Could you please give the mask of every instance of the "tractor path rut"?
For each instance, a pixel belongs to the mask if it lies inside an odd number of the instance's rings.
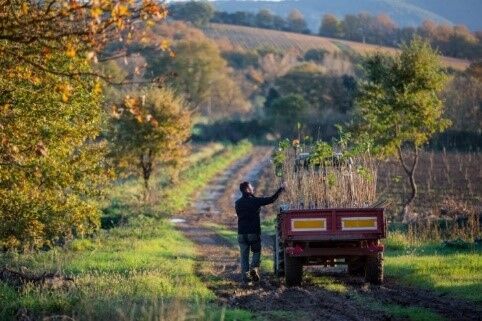
[[[233,207],[234,200],[239,196],[237,189],[240,181],[247,180],[255,183],[259,194],[271,194],[276,188],[265,173],[268,167],[271,150],[267,148],[255,148],[251,154],[233,164],[230,168],[213,180],[209,186],[198,194],[193,203],[190,211],[179,215],[183,220],[176,226],[197,245],[199,256],[197,271],[200,277],[217,296],[220,304],[233,308],[246,309],[266,320],[329,320],[339,321],[358,320],[409,320],[390,312],[390,307],[415,308],[422,308],[438,314],[448,320],[458,320],[482,321],[482,310],[480,306],[446,297],[426,290],[401,285],[395,279],[387,278],[382,286],[375,286],[365,283],[363,279],[349,276],[345,272],[344,268],[311,268],[306,272],[302,286],[289,288],[284,285],[283,280],[274,277],[269,267],[262,264],[262,280],[258,285],[241,286],[240,281],[237,244],[235,239],[236,219]],[[263,234],[263,256],[271,258],[271,237]]]

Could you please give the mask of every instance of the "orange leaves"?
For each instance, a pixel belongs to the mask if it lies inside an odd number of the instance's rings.
[[[71,10],[76,10],[80,8],[80,5],[78,1],[76,0],[69,0],[69,6]]]

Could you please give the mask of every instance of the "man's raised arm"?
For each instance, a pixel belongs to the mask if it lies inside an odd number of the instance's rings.
[[[255,199],[259,206],[262,206],[271,204],[277,200],[280,195],[285,189],[284,184],[271,196],[269,197],[256,197]]]

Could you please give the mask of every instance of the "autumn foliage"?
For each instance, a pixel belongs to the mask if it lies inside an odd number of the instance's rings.
[[[114,39],[127,41],[136,28],[145,26],[166,17],[166,9],[153,0],[133,1],[107,0],[78,1],[74,0],[0,0],[0,222],[0,249],[30,250],[64,243],[71,238],[90,234],[98,227],[100,211],[95,199],[106,176],[105,143],[99,138],[103,117],[101,105],[102,95],[102,83],[111,82],[110,76],[96,71],[93,64],[126,54],[121,49],[108,55],[103,50],[106,44]]]

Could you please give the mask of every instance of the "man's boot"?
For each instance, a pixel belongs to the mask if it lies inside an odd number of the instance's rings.
[[[252,280],[252,278],[250,272],[247,272],[242,274],[242,283],[245,284],[249,284]]]
[[[259,272],[257,267],[253,268],[252,268],[249,273],[251,278],[254,282],[258,282],[260,281],[260,277]]]

